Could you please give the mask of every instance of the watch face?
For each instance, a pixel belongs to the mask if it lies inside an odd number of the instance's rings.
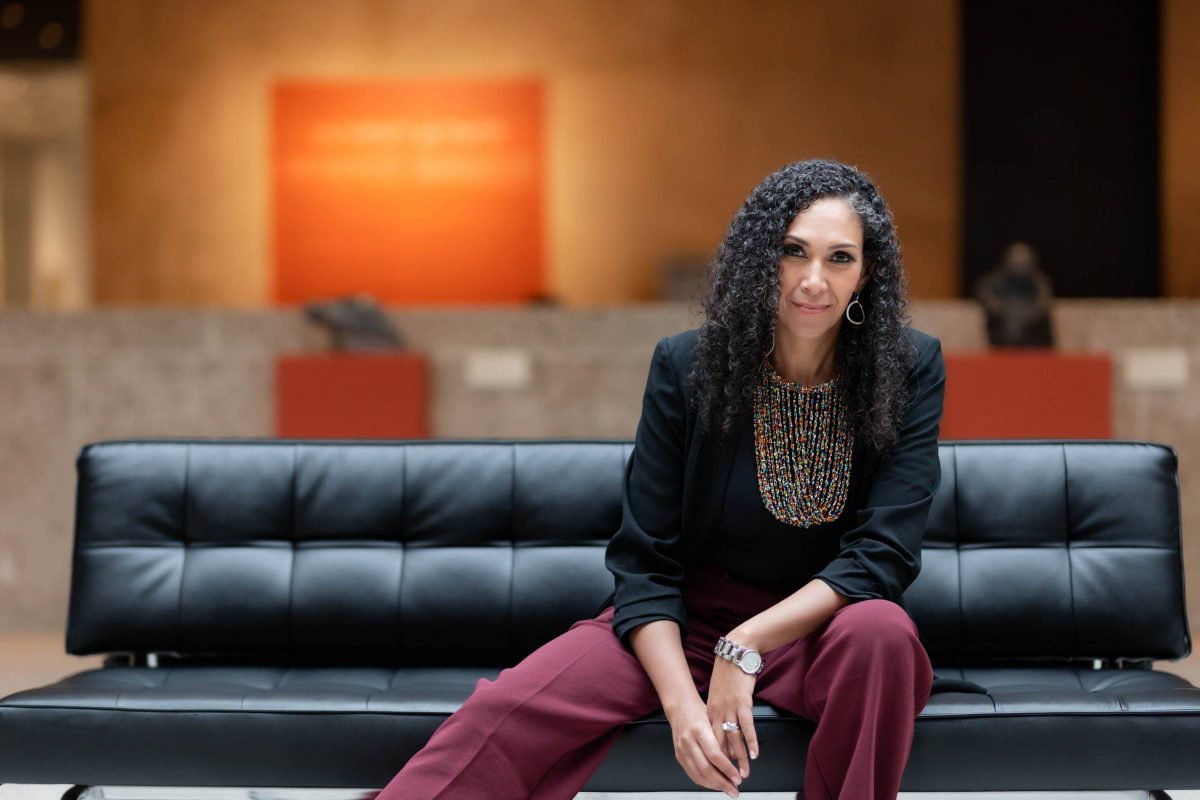
[[[762,659],[759,653],[751,651],[744,654],[741,659],[739,664],[744,671],[750,674],[756,674],[762,664]]]

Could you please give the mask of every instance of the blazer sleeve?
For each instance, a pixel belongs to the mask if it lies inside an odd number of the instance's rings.
[[[943,411],[945,370],[940,341],[935,338],[917,354],[909,379],[909,401],[897,442],[890,454],[881,461],[870,486],[866,506],[856,512],[857,525],[844,533],[840,540],[841,553],[815,576],[852,601],[879,598],[900,602],[900,596],[919,574],[921,566],[921,548],[932,500],[941,478],[938,444],[939,427]]]
[[[665,337],[655,346],[643,398],[642,414],[637,427],[633,451],[626,463],[622,493],[622,517],[620,526],[606,547],[605,562],[615,582],[613,630],[626,645],[626,635],[636,626],[653,620],[670,619],[678,623],[682,634],[686,634],[686,613],[682,590],[684,571],[680,556],[686,399],[672,364],[669,339]]]

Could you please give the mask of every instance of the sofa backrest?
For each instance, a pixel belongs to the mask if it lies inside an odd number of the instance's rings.
[[[1092,659],[1152,660],[1181,658],[1191,652],[1185,600],[1177,458],[1173,449],[1160,444],[1114,441],[1028,441],[941,442],[942,482],[931,510],[922,553],[922,571],[903,597],[933,659],[939,663],[965,663]]]
[[[195,656],[305,654],[354,661],[370,656],[415,663],[510,663],[593,613],[613,587],[603,561],[605,543],[619,525],[622,479],[633,442],[610,440],[400,440],[144,439],[93,443],[80,450],[67,651],[76,654],[157,652]],[[941,443],[942,482],[929,520],[921,574],[904,598],[935,663],[1093,658],[1168,659],[1190,653],[1184,599],[1176,457],[1168,446],[1126,442],[990,442]]]

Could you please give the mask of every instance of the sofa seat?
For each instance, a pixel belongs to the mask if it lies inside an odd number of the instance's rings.
[[[381,787],[469,695],[480,678],[495,679],[498,667],[309,667],[174,664],[156,667],[111,666],[80,672],[49,685],[0,698],[0,770],[13,782],[106,785]],[[948,691],[934,694],[916,722],[916,734],[903,786],[906,791],[1076,789],[1173,785],[1200,753],[1200,689],[1174,674],[1146,669],[1092,669],[1083,665],[1036,667],[936,667],[938,679],[966,679],[987,688],[988,694]],[[659,711],[629,725],[587,786],[592,791],[681,791],[693,787],[674,761],[668,725]],[[816,725],[811,721],[760,703],[755,711],[763,754],[744,791],[779,791],[802,786],[803,759],[778,755],[804,753]]]

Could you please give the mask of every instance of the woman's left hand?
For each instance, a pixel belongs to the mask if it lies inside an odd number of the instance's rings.
[[[752,699],[756,676],[748,674],[731,661],[717,656],[714,661],[707,697],[708,717],[718,741],[730,758],[738,767],[743,778],[748,777],[750,772],[748,753],[756,758],[758,754],[758,743],[752,716]],[[740,730],[726,731],[721,726],[726,720],[739,722]]]

